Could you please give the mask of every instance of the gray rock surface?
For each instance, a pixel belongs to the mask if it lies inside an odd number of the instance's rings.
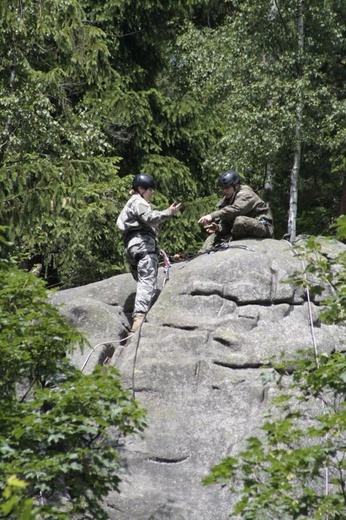
[[[100,282],[56,293],[51,299],[73,325],[85,332],[94,350],[75,355],[74,360],[86,372],[113,354],[112,362],[119,370],[124,385],[148,411],[148,426],[142,438],[126,440],[123,451],[124,469],[121,493],[110,494],[106,502],[110,520],[227,520],[234,499],[226,487],[216,486],[205,487],[200,483],[211,467],[226,455],[234,454],[243,447],[247,437],[256,433],[261,422],[261,415],[268,405],[272,390],[265,390],[261,375],[270,369],[270,359],[282,352],[291,354],[302,348],[311,348],[313,336],[320,352],[345,348],[344,328],[321,324],[318,319],[318,301],[309,303],[306,292],[284,281],[294,272],[302,269],[302,261],[287,241],[249,239],[233,243],[227,250],[200,256],[187,262],[173,265],[169,282],[165,285],[142,327],[140,335],[136,334],[127,347],[122,346],[129,329],[129,321],[136,285],[128,273]],[[336,242],[325,244],[326,255],[334,255],[346,246]],[[163,274],[161,269],[158,283],[162,283]]]

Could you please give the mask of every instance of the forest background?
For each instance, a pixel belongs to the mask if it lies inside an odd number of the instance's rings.
[[[0,0],[0,254],[0,412],[1,490],[0,517],[30,520],[37,517],[37,506],[41,518],[105,518],[101,499],[119,485],[117,447],[105,442],[109,426],[117,428],[120,437],[144,431],[146,414],[121,387],[116,369],[99,367],[87,377],[69,363],[66,355],[85,340],[48,305],[43,281],[13,266],[13,255],[22,267],[43,264],[42,274],[51,286],[72,287],[100,280],[125,270],[122,241],[114,222],[127,197],[133,175],[141,171],[153,175],[159,184],[152,200],[160,210],[176,199],[184,203],[181,214],[167,223],[162,231],[161,245],[168,253],[195,252],[205,237],[196,220],[218,200],[217,180],[220,172],[233,167],[272,205],[277,237],[296,234],[323,235],[335,233],[334,221],[344,223],[335,237],[345,242],[345,214],[346,196],[345,169],[345,4],[339,0],[232,1],[212,0],[43,0]],[[238,486],[243,477],[245,491],[237,508],[245,518],[261,518],[275,508],[274,517],[287,518],[324,518],[339,520],[345,516],[345,460],[335,456],[344,453],[345,411],[345,353],[337,353],[304,359],[295,379],[304,399],[331,397],[331,405],[313,429],[297,428],[296,412],[266,425],[270,444],[260,445],[252,439],[247,450],[236,460],[225,460],[213,470],[210,482],[235,478]],[[340,298],[330,304],[329,322],[345,322],[345,268],[336,276],[323,259],[307,263],[337,288]],[[304,483],[320,477],[324,468],[338,472],[331,482],[333,493],[313,493]],[[257,471],[272,452],[276,462],[284,451],[288,456],[273,467],[274,482],[266,465],[263,483],[254,480],[248,470]],[[309,451],[292,448],[292,439],[307,437],[323,439]],[[271,499],[278,482],[284,484],[281,501]],[[22,384],[30,381],[28,392],[15,394]],[[292,479],[292,461],[301,489]],[[69,510],[62,499],[67,491],[70,498]],[[315,256],[319,246],[313,241],[310,246]],[[286,440],[290,449],[281,449]]]
[[[175,200],[183,203],[182,213],[163,227],[160,244],[169,254],[196,252],[206,236],[197,223],[198,217],[214,207],[220,195],[217,188],[218,174],[227,169],[233,168],[271,204],[275,221],[275,238],[281,238],[285,234],[331,234],[336,217],[344,213],[346,204],[345,161],[345,4],[337,0],[236,1],[206,0],[139,0],[53,0],[1,1],[0,68],[0,218],[7,231],[7,237],[15,246],[18,261],[29,268],[39,262],[50,285],[58,284],[63,288],[84,285],[125,271],[122,240],[114,222],[127,199],[133,175],[141,171],[153,175],[159,186],[152,199],[156,208],[162,209]]]

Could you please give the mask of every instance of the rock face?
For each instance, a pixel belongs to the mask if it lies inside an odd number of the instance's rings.
[[[125,274],[79,288],[62,291],[54,295],[53,304],[65,304],[59,308],[72,324],[86,333],[95,351],[76,356],[74,360],[86,372],[113,354],[112,363],[119,369],[124,386],[133,392],[136,398],[148,411],[148,426],[142,438],[127,440],[123,450],[124,471],[120,494],[111,494],[106,502],[110,520],[227,520],[235,499],[227,489],[219,486],[204,487],[201,482],[212,466],[225,456],[237,453],[243,447],[247,437],[255,434],[271,393],[264,390],[262,374],[271,369],[268,365],[270,358],[283,352],[290,354],[302,348],[312,348],[312,334],[320,352],[346,348],[343,327],[322,325],[318,319],[318,301],[309,303],[306,292],[284,281],[294,272],[303,268],[302,261],[287,241],[249,239],[232,243],[228,250],[201,256],[187,262],[173,265],[169,282],[163,288],[156,302],[150,311],[139,335],[135,335],[126,348],[119,341],[127,335],[136,286],[130,275]],[[345,247],[342,243],[328,243],[324,247],[326,255],[333,255]],[[160,271],[159,284],[164,276]]]

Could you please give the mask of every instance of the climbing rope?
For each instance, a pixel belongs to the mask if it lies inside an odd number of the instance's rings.
[[[312,341],[314,352],[316,365],[319,369],[318,351],[315,334],[315,330],[313,324],[312,309],[309,286],[307,280],[306,275],[303,276],[305,276],[306,286],[306,291],[308,308],[309,320],[309,324]],[[289,241],[289,244],[291,247],[295,255],[300,257],[302,265],[302,268],[304,272],[305,273],[306,267],[304,260],[299,253]]]
[[[252,247],[242,244],[237,244],[226,242],[224,242],[204,252],[199,253],[197,256],[199,256],[205,254],[209,254],[215,252],[221,251],[233,248],[244,249],[242,250],[256,251]]]
[[[290,242],[289,243],[295,255],[299,256],[301,260],[306,283],[306,290],[308,309],[309,319],[309,323],[312,341],[314,351],[315,361],[317,369],[320,367],[318,356],[318,349],[315,334],[315,330],[313,321],[312,310],[312,306],[311,302],[309,286],[307,278],[305,274],[306,269],[306,265],[302,256],[294,247]],[[325,468],[325,495],[329,495],[329,469],[328,464]],[[324,400],[321,398],[319,398],[322,404],[322,408],[324,409],[324,413],[326,413],[325,404]],[[326,519],[328,520],[328,514]]]
[[[207,254],[224,250],[231,248],[237,248],[251,251],[255,250],[248,246],[240,244],[221,243],[220,245],[198,254],[188,259],[187,261],[192,260],[204,254]],[[120,340],[112,340],[101,342],[92,348],[82,366],[81,371],[85,371],[84,370],[91,357],[96,351],[100,347],[104,345],[114,344],[119,345],[133,337],[136,333],[133,333]],[[141,339],[142,327],[149,311],[145,315],[145,316],[137,332],[137,338],[135,349],[135,353],[132,372],[132,391],[133,397],[135,400],[135,369],[137,360],[140,341]],[[164,277],[162,286],[165,286],[169,279],[171,263],[167,254],[164,250],[160,250],[160,254],[162,255],[164,262]],[[107,357],[103,364],[106,365],[111,360]]]
[[[238,249],[247,250],[255,253],[255,249],[249,246],[241,244],[237,244],[225,242],[211,248],[205,251],[200,252],[195,255],[191,256],[187,256],[182,262],[184,262],[184,265],[180,268],[183,268],[186,264],[187,263],[203,255],[220,252],[220,251],[224,251],[228,249]]]
[[[93,347],[92,348],[83,364],[81,368],[82,373],[83,372],[92,355],[96,352],[97,349],[101,346],[112,344],[120,344],[129,339],[135,334],[131,332],[131,334],[119,340],[108,340],[100,343]],[[106,358],[104,362],[105,365],[109,359],[110,358]]]
[[[135,353],[133,362],[132,377],[132,394],[134,401],[135,399],[135,370],[137,359],[140,341],[141,340],[142,328],[144,322],[149,311],[145,314],[145,316],[138,329],[137,334],[138,332],[137,339],[135,349]]]
[[[171,264],[168,256],[165,251],[161,249],[160,252],[164,260],[164,267],[163,271],[164,273],[164,277],[162,286],[164,287],[168,281],[169,279]]]

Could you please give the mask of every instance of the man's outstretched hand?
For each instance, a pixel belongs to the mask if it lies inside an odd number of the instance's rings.
[[[210,224],[212,222],[212,218],[210,214],[203,216],[198,220],[198,223],[202,225],[206,224]]]

